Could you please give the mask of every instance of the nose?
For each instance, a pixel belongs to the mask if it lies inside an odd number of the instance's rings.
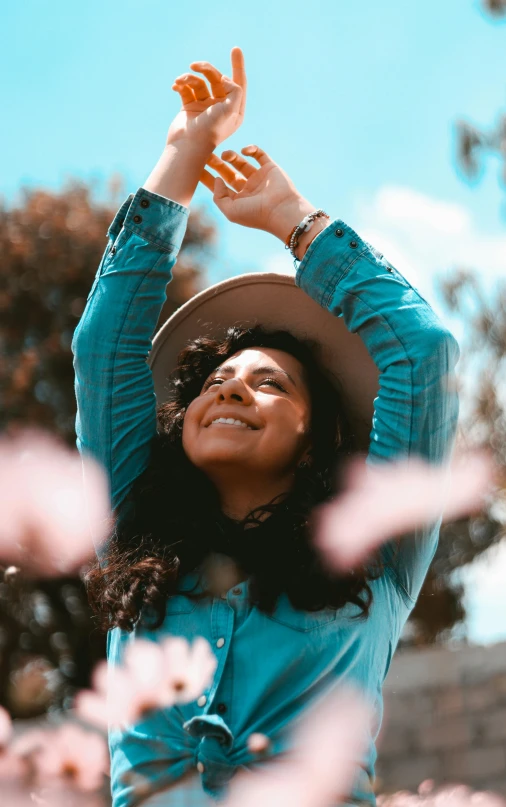
[[[215,398],[216,401],[221,403],[229,401],[239,402],[246,405],[252,402],[252,395],[248,388],[241,379],[235,377],[226,380],[218,387]]]

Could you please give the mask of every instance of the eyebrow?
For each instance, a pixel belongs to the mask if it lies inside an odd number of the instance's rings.
[[[262,366],[252,370],[252,375],[275,374],[281,374],[287,377],[295,387],[297,386],[296,382],[288,372],[272,366]],[[211,375],[220,372],[227,374],[231,374],[235,372],[235,367],[232,365],[225,365],[221,367],[218,367]]]

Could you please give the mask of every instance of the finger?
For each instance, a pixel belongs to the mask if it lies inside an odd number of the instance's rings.
[[[247,83],[244,58],[244,55],[240,47],[234,47],[231,52],[232,74],[233,81],[242,88],[243,92],[240,109],[240,114],[244,115],[246,101]]]
[[[183,105],[187,105],[196,102],[196,98],[193,91],[189,86],[185,85],[179,85],[173,84],[172,89],[178,92],[181,96],[182,101]]]
[[[211,154],[207,162],[208,165],[216,170],[224,180],[230,184],[235,190],[240,191],[248,181],[236,171],[215,155]]]
[[[196,100],[203,101],[209,100],[211,98],[208,86],[202,78],[191,74],[186,74],[174,80],[176,85],[187,85],[191,87],[194,93]]]
[[[266,152],[255,145],[251,145],[241,149],[242,153],[255,159],[259,162],[261,166],[268,164],[269,162],[273,162]]]
[[[220,187],[220,183],[216,184],[216,182],[219,178],[214,176],[210,172],[205,169],[203,169],[199,178],[199,181],[203,184],[214,194],[217,187]],[[233,199],[236,195],[233,190],[232,190],[225,185],[225,183],[222,183],[225,189],[221,188],[220,191],[220,197],[227,196]]]
[[[233,167],[244,176],[248,178],[257,172],[259,170],[250,164],[245,158],[240,156],[235,151],[227,150],[222,153],[221,158],[227,162],[232,163]]]
[[[230,221],[234,220],[233,212],[235,199],[237,198],[237,194],[225,184],[225,183],[220,177],[216,177],[215,180],[213,200],[220,210]]]
[[[226,90],[223,85],[222,80],[223,77],[220,71],[208,62],[204,61],[199,62],[194,62],[189,65],[191,69],[201,73],[207,78],[210,84],[213,95],[216,98],[224,98],[227,94]]]
[[[200,182],[203,184],[214,194],[215,177],[211,173],[204,168],[199,178]]]
[[[237,195],[234,191],[227,186],[220,177],[214,177],[211,173],[204,169],[201,174],[199,179],[213,194],[213,200],[219,209],[228,218],[232,221],[232,214],[234,201]]]

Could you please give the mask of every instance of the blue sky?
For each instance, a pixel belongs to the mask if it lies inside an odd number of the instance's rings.
[[[0,62],[3,77],[3,125],[0,131],[2,162],[0,192],[9,204],[15,202],[21,184],[58,189],[70,175],[103,183],[114,171],[124,175],[126,193],[134,191],[146,180],[164,144],[167,129],[179,106],[179,96],[171,90],[172,80],[195,60],[208,60],[230,75],[230,49],[237,44],[244,50],[248,80],[248,101],[244,126],[222,146],[237,149],[256,142],[287,171],[303,195],[334,218],[341,218],[377,247],[417,286],[445,320],[432,280],[457,265],[476,268],[491,287],[506,268],[505,190],[499,185],[500,160],[488,159],[477,183],[464,180],[455,164],[455,122],[460,118],[488,129],[505,109],[506,69],[506,23],[494,22],[483,13],[478,0],[397,0],[349,2],[342,0],[297,0],[175,3],[170,0],[95,0],[79,3],[57,0],[25,0],[3,5]],[[229,223],[213,205],[210,191],[200,186],[193,203],[207,205],[218,226],[220,238],[209,273],[210,283],[244,271],[290,271],[293,265],[281,242],[270,235]],[[447,321],[458,338],[461,326]]]

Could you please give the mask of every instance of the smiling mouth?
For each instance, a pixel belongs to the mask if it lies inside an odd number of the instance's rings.
[[[220,418],[212,421],[207,428],[211,426],[233,427],[233,428],[245,430],[258,430],[239,419],[225,418]]]

